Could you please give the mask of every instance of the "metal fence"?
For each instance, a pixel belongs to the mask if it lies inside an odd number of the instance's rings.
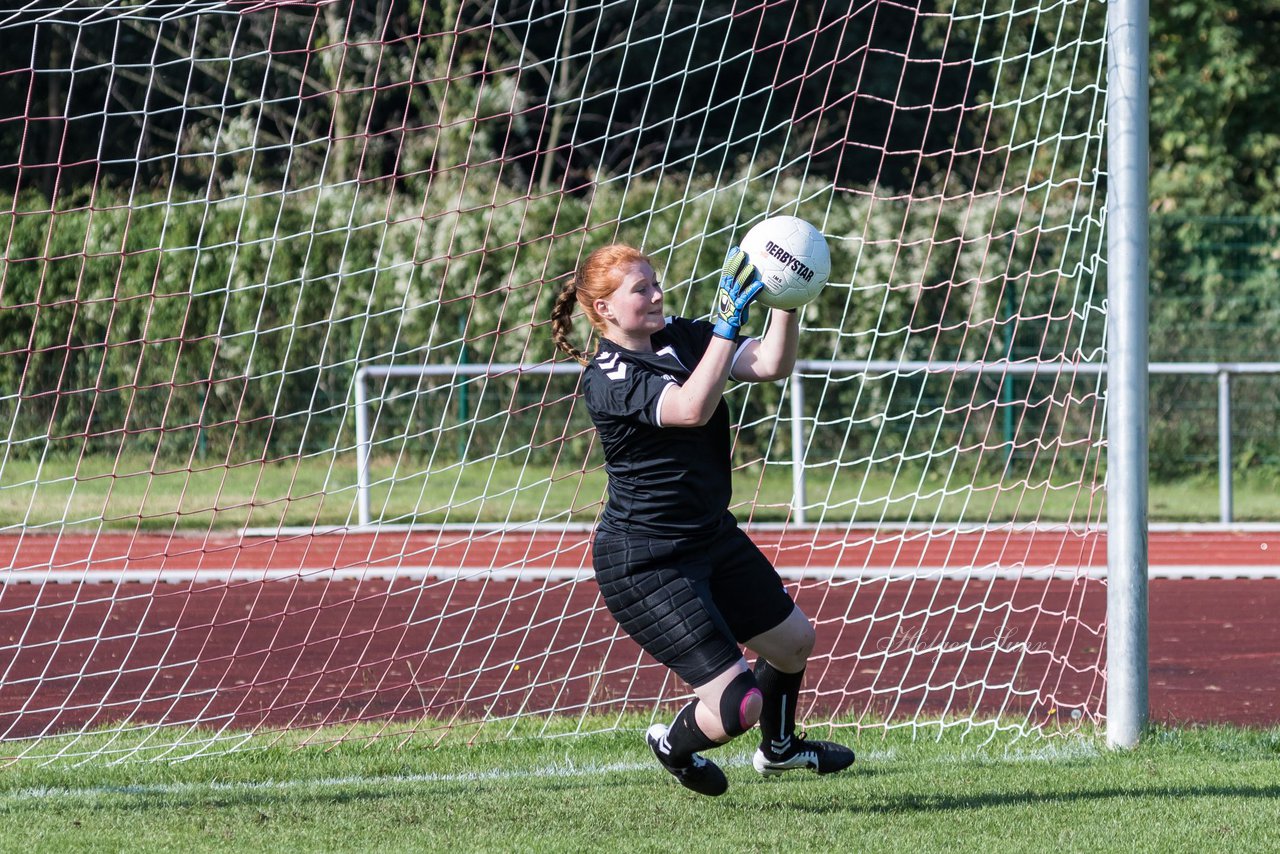
[[[979,374],[1050,379],[1060,374],[1095,375],[1107,373],[1107,364],[1099,363],[988,361],[984,362],[799,360],[790,378],[787,415],[791,433],[793,518],[798,524],[805,522],[806,492],[806,449],[808,445],[804,413],[805,400],[804,379],[822,376],[847,376],[865,373],[932,374]],[[359,524],[365,526],[372,524],[370,501],[370,459],[373,447],[371,408],[378,400],[370,395],[370,381],[377,379],[435,377],[491,377],[558,374],[577,375],[582,369],[573,363],[544,364],[492,363],[487,364],[371,366],[360,369],[355,376],[355,429]],[[1280,376],[1280,362],[1159,362],[1148,365],[1151,375],[1217,377],[1217,466],[1219,489],[1219,522],[1233,522],[1233,447],[1231,426],[1233,419],[1232,383],[1235,376]]]

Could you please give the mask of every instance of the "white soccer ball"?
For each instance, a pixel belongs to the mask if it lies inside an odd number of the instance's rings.
[[[826,283],[830,274],[830,254],[825,238],[813,225],[797,217],[784,215],[767,218],[750,229],[740,245],[759,272],[763,287],[757,299],[766,306],[782,309],[797,308],[813,300]]]

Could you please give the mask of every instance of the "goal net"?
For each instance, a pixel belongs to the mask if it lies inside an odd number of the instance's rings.
[[[1105,4],[1096,0],[988,0],[982,3],[512,2],[188,2],[35,4],[0,14],[9,62],[0,83],[0,725],[6,756],[152,758],[237,749],[263,736],[322,740],[584,732],[662,720],[690,692],[621,633],[601,603],[590,569],[590,531],[604,504],[603,458],[578,392],[578,367],[555,354],[548,317],[555,295],[587,251],[616,239],[642,246],[660,268],[672,312],[706,317],[723,252],[766,214],[795,214],[817,225],[832,248],[831,284],[802,314],[801,361],[788,383],[730,386],[736,514],[819,630],[799,713],[807,724],[1042,735],[1101,719],[1104,682],[1103,412],[1102,163]]]

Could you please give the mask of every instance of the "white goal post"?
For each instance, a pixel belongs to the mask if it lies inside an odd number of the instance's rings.
[[[1106,424],[1108,440],[1108,653],[1108,744],[1114,747],[1135,747],[1148,718],[1148,444],[1148,215],[1148,0],[1118,0],[1108,4],[1107,26],[1108,212],[1108,357],[1112,368]]]

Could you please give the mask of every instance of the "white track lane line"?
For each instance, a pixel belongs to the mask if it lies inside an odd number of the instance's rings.
[[[375,580],[442,581],[587,581],[594,575],[590,569],[563,569],[528,567],[496,568],[489,566],[452,567],[379,565],[343,567],[308,567],[284,569],[177,569],[77,570],[24,566],[0,571],[0,585],[20,583],[47,584],[112,583],[212,583],[257,582],[297,579],[305,581],[371,581]],[[1106,566],[939,567],[781,566],[777,571],[787,581],[962,580],[1039,580],[1106,579]],[[1280,579],[1280,565],[1154,565],[1149,568],[1150,579]]]

